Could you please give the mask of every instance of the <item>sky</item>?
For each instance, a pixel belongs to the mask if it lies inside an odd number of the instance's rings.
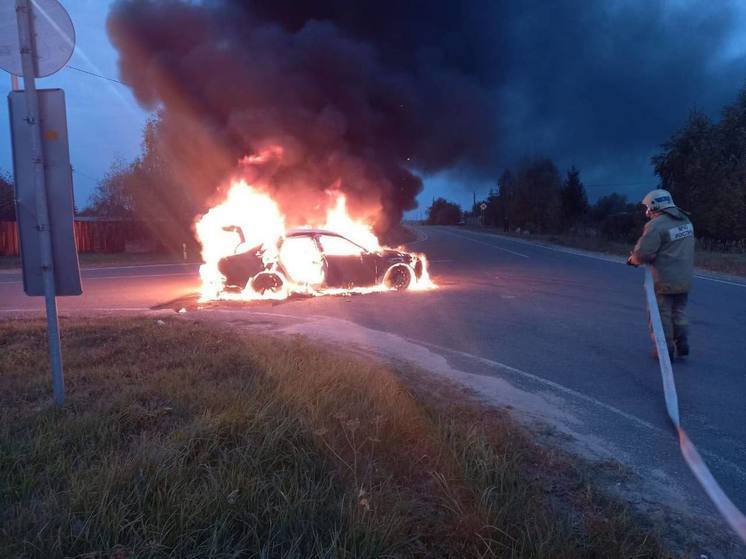
[[[66,97],[69,143],[76,204],[79,208],[84,207],[95,186],[117,160],[130,161],[139,155],[142,129],[149,116],[148,112],[140,108],[128,87],[72,69],[73,67],[116,79],[118,75],[117,62],[118,54],[109,41],[105,28],[108,6],[107,0],[71,0],[62,2],[70,15],[76,31],[76,49],[67,66],[52,76],[37,80],[37,88],[63,88]],[[0,108],[0,129],[3,135],[0,144],[0,170],[12,172],[12,157],[7,107]],[[0,87],[7,93],[11,88],[11,77],[5,72],[0,72]]]
[[[746,80],[746,1],[664,0],[587,2],[560,0],[551,4],[530,0],[500,4],[475,2],[462,21],[475,25],[480,48],[466,72],[481,83],[494,100],[494,119],[497,131],[492,164],[476,172],[467,166],[448,170],[436,169],[424,175],[425,188],[418,198],[421,207],[408,215],[417,218],[434,197],[443,196],[469,208],[473,196],[484,198],[502,169],[526,157],[545,155],[554,158],[562,172],[571,165],[579,167],[591,200],[616,190],[635,200],[657,184],[648,159],[685,120],[689,110],[696,108],[716,117],[722,105],[732,101]],[[105,30],[110,3],[105,0],[62,0],[76,27],[76,50],[67,67],[51,77],[38,80],[37,87],[61,87],[66,91],[71,158],[77,206],[84,207],[96,184],[117,161],[129,162],[139,154],[142,129],[149,116],[126,86],[81,72],[86,71],[119,80],[118,55]],[[357,22],[340,19],[336,23],[362,41],[380,44],[384,57],[389,44],[370,37],[376,27],[361,28]],[[9,132],[0,144],[0,170],[12,170]],[[7,110],[0,110],[0,127],[9,130]],[[433,7],[430,16],[437,31],[438,7]],[[5,90],[10,90],[10,77],[5,73]],[[468,130],[457,130],[454,134],[468,134]],[[272,14],[279,22],[283,15]]]

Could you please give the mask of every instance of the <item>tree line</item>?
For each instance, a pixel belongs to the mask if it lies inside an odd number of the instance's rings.
[[[578,169],[574,167],[570,168],[563,177],[554,162],[548,158],[534,158],[524,161],[514,168],[505,170],[500,177],[497,188],[491,190],[486,199],[475,202],[470,211],[462,212],[459,206],[442,198],[434,200],[427,213],[427,223],[438,225],[455,225],[463,219],[476,218],[483,226],[499,228],[505,231],[525,231],[542,234],[579,233],[589,230],[597,231],[610,240],[634,240],[644,224],[644,217],[637,203],[629,202],[624,194],[613,193],[602,197],[593,205],[589,204],[587,194]]]
[[[12,181],[11,177],[10,177],[0,170],[0,221],[15,221],[16,216],[15,212],[14,193]]]
[[[598,232],[609,240],[632,241],[638,236],[644,224],[644,217],[638,203],[629,201],[624,194],[612,193],[602,197],[594,204],[590,204],[578,169],[572,166],[563,177],[554,162],[548,158],[534,158],[523,162],[513,169],[505,169],[498,182],[498,188],[494,189],[483,202],[486,208],[481,210],[482,201],[476,204],[471,213],[480,218],[484,226],[501,228],[505,231],[519,230],[542,234],[576,233],[580,234],[590,231]]]
[[[699,238],[726,244],[746,240],[746,86],[733,103],[723,108],[721,118],[715,122],[699,111],[693,111],[684,126],[661,146],[661,151],[652,157],[652,163],[661,187],[671,191],[678,206],[690,213]],[[602,197],[594,205],[589,204],[579,170],[573,167],[562,176],[550,158],[533,158],[503,172],[497,184],[484,201],[478,201],[466,215],[479,217],[484,226],[513,231],[519,229],[539,233],[564,233],[589,229],[596,231],[609,240],[635,241],[645,221],[640,202],[627,200],[626,195],[615,192]],[[447,200],[439,199],[428,209],[428,223],[456,223],[460,220]]]
[[[652,163],[661,187],[671,191],[679,207],[690,213],[699,238],[725,243],[746,241],[746,86],[733,103],[723,108],[720,119],[714,120],[699,111],[693,111],[681,129],[662,145],[659,153],[652,157]],[[634,241],[645,221],[637,201],[630,201],[624,194],[611,193],[590,204],[578,169],[572,168],[562,174],[551,159],[541,157],[527,160],[501,174],[495,189],[466,214],[479,217],[485,226],[542,233],[560,233],[592,229],[610,240]],[[166,244],[178,246],[191,235],[192,222],[205,197],[184,186],[184,179],[175,173],[169,157],[157,140],[159,121],[155,119],[149,123],[144,132],[142,154],[131,164],[116,163],[99,184],[82,214],[105,217],[133,218],[160,222],[159,235]],[[442,198],[434,201],[428,211],[428,222],[436,224],[458,224],[464,215],[459,206]],[[0,172],[0,220],[15,219],[11,178]],[[482,201],[487,206],[483,212],[480,208]]]

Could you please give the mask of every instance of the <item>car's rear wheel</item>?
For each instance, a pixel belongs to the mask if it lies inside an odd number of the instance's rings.
[[[274,293],[279,291],[282,288],[283,282],[282,278],[278,274],[271,272],[261,272],[254,277],[251,281],[251,287],[257,292],[264,295],[266,292],[270,292]]]
[[[410,268],[403,264],[399,264],[390,268],[387,272],[384,278],[384,284],[389,288],[399,290],[399,291],[407,289],[410,285],[412,280],[412,272]]]

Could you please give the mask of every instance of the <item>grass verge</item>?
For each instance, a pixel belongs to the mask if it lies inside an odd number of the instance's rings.
[[[627,257],[634,246],[630,244],[606,240],[600,237],[590,237],[569,235],[549,234],[545,235],[535,234],[524,235],[517,233],[506,233],[495,229],[470,227],[470,229],[488,233],[530,240],[585,250]],[[731,252],[719,252],[708,250],[698,247],[695,252],[695,265],[700,268],[714,272],[746,277],[746,254]]]
[[[68,401],[63,410],[51,407],[42,323],[35,321],[8,321],[0,326],[0,551],[2,557],[545,557],[666,557],[655,537],[623,507],[595,491],[577,462],[541,447],[503,413],[454,396],[452,388],[414,370],[396,370],[366,358],[319,347],[303,339],[238,334],[176,319],[69,320],[63,325]]]

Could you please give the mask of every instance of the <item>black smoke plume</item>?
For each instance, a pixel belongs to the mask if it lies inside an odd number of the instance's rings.
[[[456,166],[495,179],[503,168],[527,156],[553,157],[562,168],[575,164],[589,181],[610,183],[608,189],[590,190],[593,197],[630,182],[654,184],[649,158],[685,120],[689,111],[696,108],[716,117],[720,107],[732,101],[746,78],[746,57],[737,33],[746,13],[738,4],[705,0],[554,1],[534,0],[408,0],[204,0],[200,2],[120,0],[112,9],[108,30],[121,55],[121,74],[144,106],[163,109],[157,136],[170,160],[178,161],[194,200],[202,200],[234,168],[238,159],[279,143],[284,149],[283,159],[251,170],[284,199],[284,210],[313,212],[314,196],[334,185],[348,193],[354,211],[381,204],[378,228],[384,230],[414,204],[422,183],[418,176]]]
[[[414,208],[423,183],[416,173],[432,172],[458,165],[476,169],[489,167],[496,142],[496,108],[485,56],[489,38],[479,34],[479,10],[461,8],[456,3],[433,10],[430,2],[284,2],[209,0],[199,3],[171,0],[121,0],[113,5],[108,22],[109,35],[120,53],[120,74],[143,106],[161,111],[152,137],[190,199],[204,206],[213,192],[243,162],[239,172],[271,191],[292,223],[312,222],[324,208],[325,192],[335,188],[346,194],[351,213],[376,217],[376,230],[382,233],[399,222],[404,211]]]

